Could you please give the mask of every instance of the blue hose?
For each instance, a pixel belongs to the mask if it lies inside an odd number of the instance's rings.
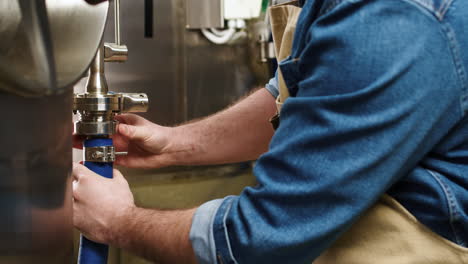
[[[106,264],[108,256],[108,246],[106,245],[94,242],[81,235],[80,240],[80,245],[78,257],[78,264]],[[84,164],[87,168],[100,175],[107,178],[113,178],[113,163],[109,163],[87,162],[85,160]],[[93,139],[89,139],[84,141],[83,146],[86,147],[113,146],[113,141],[109,138],[97,138]]]

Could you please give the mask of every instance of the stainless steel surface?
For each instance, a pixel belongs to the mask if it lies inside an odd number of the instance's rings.
[[[104,72],[105,71],[104,60],[104,49],[103,45],[100,45],[91,64],[89,68],[89,74],[88,79],[86,85],[86,93],[93,95],[106,95],[108,92],[108,87],[106,79]]]
[[[31,96],[55,93],[67,88],[81,77],[88,66],[100,41],[106,20],[109,2],[92,5],[82,0],[48,0],[44,1],[30,0],[9,0],[0,2],[0,35],[2,39],[0,46],[0,89]]]
[[[71,119],[72,93],[70,91],[59,95],[36,98],[27,98],[9,94],[0,93],[0,110],[4,114],[2,118],[3,125],[0,131],[0,144],[2,148],[0,153],[0,263],[4,264],[57,263],[55,264],[71,263],[73,258],[71,187],[71,137],[72,129],[70,125]]]
[[[91,5],[82,0],[8,0],[0,2],[0,86],[0,111],[5,114],[2,119],[3,123],[0,133],[0,205],[0,263],[16,264],[31,263],[73,263],[73,240],[71,178],[71,123],[72,98],[71,87],[82,75],[92,59],[101,40],[107,16],[108,3]]]
[[[96,162],[105,163],[114,162],[115,160],[116,154],[114,146],[103,146],[99,147],[84,147],[83,150],[84,155],[83,160],[83,161]]]
[[[215,28],[224,28],[224,23],[223,0],[186,0],[186,27],[190,29]]]
[[[116,130],[116,125],[118,124],[114,121],[104,121],[100,120],[102,121],[77,121],[74,126],[74,132],[78,135],[98,136],[107,135],[111,135],[115,134]]]
[[[148,98],[146,94],[142,93],[117,93],[99,94],[99,96],[89,93],[90,94],[85,93],[83,94],[76,94],[74,98],[74,111],[76,112],[79,110],[90,112],[97,111],[110,111],[118,113],[135,112],[146,112],[148,108]]]
[[[31,53],[30,53],[33,64],[32,68],[36,70],[36,74],[44,78],[42,85],[52,90],[57,90],[56,75],[56,67],[54,62],[54,58],[51,34],[49,29],[48,12],[45,1],[24,0],[26,1],[20,1],[19,5],[22,13],[24,26],[29,30],[28,42]]]
[[[106,94],[106,96],[97,96],[89,94],[84,93],[82,94],[76,94],[74,97],[74,111],[76,112],[80,109],[87,111],[112,111],[117,112],[121,108],[120,104],[121,98],[121,94]]]

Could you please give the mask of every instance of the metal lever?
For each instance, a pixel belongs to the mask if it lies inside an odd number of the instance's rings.
[[[120,109],[121,113],[136,112],[146,112],[148,108],[148,98],[146,94],[142,93],[120,93],[121,97],[120,104]]]
[[[104,61],[107,62],[124,62],[127,60],[128,56],[128,49],[126,45],[118,45],[115,43],[104,43]]]

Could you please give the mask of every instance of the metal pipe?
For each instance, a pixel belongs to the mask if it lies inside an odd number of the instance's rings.
[[[89,71],[89,76],[88,80],[86,84],[86,93],[93,94],[102,94],[104,95],[108,93],[108,87],[104,72],[104,49],[103,45],[100,45],[94,58],[90,66]]]
[[[120,0],[114,0],[114,7],[115,31],[115,43],[119,46],[121,45],[120,30]]]

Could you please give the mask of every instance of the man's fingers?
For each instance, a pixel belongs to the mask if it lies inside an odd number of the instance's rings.
[[[72,195],[74,200],[74,206],[76,202],[80,200],[79,191],[79,183],[85,175],[81,167],[85,167],[77,163],[73,163],[73,170],[72,174],[73,178],[72,187]]]
[[[118,132],[124,137],[129,139],[130,140],[134,140],[143,141],[147,140],[149,136],[146,132],[144,128],[130,125],[123,124],[119,124],[118,127]]]
[[[73,225],[81,232],[83,221],[84,223],[84,220],[81,214],[82,207],[79,202],[76,202],[76,200],[73,204]]]
[[[79,181],[81,177],[83,177],[84,174],[81,171],[81,167],[82,165],[78,163],[74,162],[73,161],[73,166],[72,170],[73,168],[72,175],[74,180]]]
[[[125,178],[119,170],[115,169],[113,169],[113,176],[114,180],[121,181],[125,181],[126,183],[126,179]]]
[[[123,114],[119,115],[116,115],[114,119],[121,123],[122,123],[130,125],[142,125],[148,122],[150,122],[149,121],[140,116],[133,114]]]
[[[121,152],[124,151],[128,151],[128,139],[124,136],[118,133],[114,135],[112,139],[113,139],[113,143],[116,150],[117,151]]]
[[[90,175],[96,176],[100,176],[99,175],[92,171],[88,169],[88,168],[81,164],[73,162],[73,179],[79,181],[84,179]]]

